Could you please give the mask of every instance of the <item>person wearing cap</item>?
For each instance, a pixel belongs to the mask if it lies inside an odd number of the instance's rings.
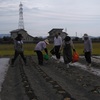
[[[54,44],[55,54],[57,59],[57,63],[61,62],[60,61],[60,51],[62,47],[62,36],[61,38],[60,33],[56,33],[54,39]]]
[[[88,34],[85,33],[83,37],[84,41],[84,50],[83,50],[86,61],[88,66],[90,67],[91,65],[91,59],[92,47],[92,42],[88,35]]]
[[[67,35],[64,39],[62,47],[63,49],[63,56],[64,62],[67,66],[68,69],[69,67],[69,63],[72,62],[72,50],[75,51],[74,45],[72,40],[70,36]]]
[[[15,51],[14,58],[12,60],[12,66],[19,55],[21,56],[25,64],[26,64],[26,59],[23,52],[24,52],[23,45],[23,39],[22,41],[23,36],[20,34],[18,34],[14,41],[14,47]]]
[[[48,56],[47,44],[48,45],[49,44],[49,40],[47,39],[43,40],[45,41],[41,41],[37,43],[34,50],[37,54],[38,59],[38,63],[39,65],[43,65],[43,55],[42,51],[44,50]]]

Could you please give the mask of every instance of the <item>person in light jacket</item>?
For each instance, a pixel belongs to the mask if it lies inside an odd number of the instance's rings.
[[[92,47],[92,42],[88,35],[89,34],[84,34],[83,39],[84,37],[84,50],[83,50],[86,61],[88,66],[90,67],[91,65],[91,59]]]
[[[54,38],[54,44],[55,54],[57,59],[57,63],[61,62],[60,61],[60,51],[62,47],[62,36],[61,38],[60,33],[56,33],[55,37]]]
[[[44,50],[48,56],[47,44],[48,45],[49,44],[49,40],[47,38],[46,40],[38,42],[36,45],[34,50],[37,54],[38,59],[38,63],[39,65],[43,65],[43,55],[42,51]]]

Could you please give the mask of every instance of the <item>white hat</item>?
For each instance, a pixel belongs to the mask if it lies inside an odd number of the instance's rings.
[[[47,43],[45,44],[49,44],[49,40],[47,39],[43,40]]]

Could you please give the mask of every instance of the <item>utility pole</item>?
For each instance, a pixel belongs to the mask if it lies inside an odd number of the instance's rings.
[[[77,36],[77,31],[76,33],[76,38]]]
[[[65,32],[67,33],[67,28],[65,28]]]
[[[18,29],[24,29],[24,25],[23,14],[23,6],[21,2],[19,5],[19,20]]]

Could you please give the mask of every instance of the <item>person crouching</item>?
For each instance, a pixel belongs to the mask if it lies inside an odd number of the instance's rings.
[[[36,45],[34,50],[37,54],[38,59],[38,63],[39,65],[43,65],[43,55],[42,51],[44,50],[48,56],[47,44],[48,45],[49,44],[49,40],[47,38],[46,40],[38,42]]]

